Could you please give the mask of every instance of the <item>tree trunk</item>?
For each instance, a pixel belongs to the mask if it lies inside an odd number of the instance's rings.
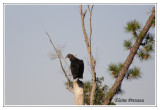
[[[93,57],[91,49],[91,38],[92,32],[91,19],[93,7],[93,4],[90,10],[89,6],[88,4],[88,8],[90,15],[90,29],[89,40],[88,38],[85,27],[84,20],[85,15],[87,11],[86,9],[83,14],[82,9],[82,5],[80,5],[80,9],[81,21],[82,28],[85,41],[86,45],[90,60],[90,65],[92,77],[92,87],[90,97],[90,105],[94,105],[94,99],[96,87],[96,77],[95,68],[96,62],[94,58]]]
[[[131,50],[129,55],[126,60],[120,72],[119,73],[119,74],[116,80],[111,89],[110,89],[104,102],[104,105],[108,105],[111,101],[115,94],[117,89],[121,84],[125,75],[126,74],[129,67],[133,60],[135,55],[136,55],[136,53],[139,48],[140,44],[143,40],[149,29],[152,25],[152,20],[154,19],[155,15],[155,8],[154,8],[151,15],[150,16],[144,27],[140,33],[136,41]]]
[[[73,83],[74,92],[75,100],[75,105],[84,105],[84,86],[83,82],[78,79],[76,79]]]

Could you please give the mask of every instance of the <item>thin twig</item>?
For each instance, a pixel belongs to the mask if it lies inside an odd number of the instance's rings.
[[[64,55],[61,55],[63,60],[66,64],[68,68],[69,74],[69,76],[72,76],[69,65],[68,64],[63,56]]]
[[[64,68],[63,67],[61,59],[61,57],[64,58],[61,53],[58,52],[51,39],[49,34],[46,32],[47,35],[50,41],[50,42],[52,45],[55,51],[58,56],[58,57],[60,64],[61,67],[63,71],[63,74],[64,72],[66,79],[67,77],[68,83],[69,81],[67,89],[71,91],[72,90],[73,91],[70,87],[71,82],[67,75],[67,74]],[[72,91],[72,93],[73,93],[73,92]]]
[[[89,46],[88,39],[85,27],[84,22],[84,18],[87,11],[86,10],[83,14],[82,9],[82,5],[80,5],[80,10],[81,20],[82,28],[84,36],[85,41],[87,48],[88,52],[89,50],[88,51],[89,47],[88,49]]]
[[[74,93],[73,89],[70,88],[68,84],[67,88],[68,90],[74,94]]]
[[[88,4],[88,9],[90,14],[90,35],[89,35],[89,47],[90,47],[90,50],[91,50],[91,36],[92,36],[92,24],[91,24],[91,17],[92,17],[93,4],[90,10],[90,8]],[[91,52],[91,51],[90,52]]]

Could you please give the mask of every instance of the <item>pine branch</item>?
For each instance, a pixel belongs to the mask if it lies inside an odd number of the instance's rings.
[[[126,74],[129,67],[133,60],[135,55],[136,55],[137,51],[138,50],[140,45],[142,42],[148,31],[152,25],[153,22],[152,22],[155,17],[155,8],[154,8],[151,15],[150,16],[142,30],[139,35],[131,50],[129,55],[126,60],[117,78],[111,89],[110,89],[104,102],[104,105],[108,105],[111,101],[115,94],[117,89],[121,84],[125,75]]]

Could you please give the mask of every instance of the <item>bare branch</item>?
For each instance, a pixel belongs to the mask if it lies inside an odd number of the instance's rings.
[[[88,39],[85,27],[84,22],[84,17],[87,11],[86,10],[84,14],[82,11],[82,5],[80,5],[80,9],[81,21],[82,28],[84,36],[85,41],[87,48],[87,50],[89,46]],[[88,51],[89,51],[90,50],[88,50]]]
[[[87,10],[85,10],[83,14],[84,18],[85,17]]]
[[[68,69],[69,75],[70,76],[72,76],[69,65],[68,64],[63,56],[61,55],[63,60],[66,64]]]
[[[57,51],[62,59],[63,55],[61,55],[63,50],[65,46],[63,45],[64,46],[59,46],[57,43],[56,47]],[[54,49],[54,52],[50,52],[49,55],[50,59],[53,60],[57,59],[58,57],[57,53],[56,53]]]
[[[90,97],[90,105],[93,105],[94,103],[94,98],[96,87],[96,78],[95,67],[96,63],[93,57],[91,49],[91,38],[92,32],[91,17],[93,8],[93,4],[90,10],[89,5],[88,8],[90,15],[90,30],[89,41],[88,38],[85,27],[84,22],[84,15],[85,15],[87,11],[86,10],[84,14],[83,15],[82,9],[82,5],[80,5],[80,9],[81,19],[81,23],[84,37],[86,45],[90,60],[90,64],[92,65],[90,65],[92,77],[92,87]]]
[[[90,29],[89,42],[89,46],[91,49],[91,41],[92,29],[91,19],[92,15],[93,6],[92,4],[91,10],[88,4],[88,8],[90,15]]]
[[[83,14],[82,5],[80,5],[80,14],[83,18],[83,20],[86,14],[87,11],[86,8]]]
[[[48,33],[46,32],[47,35],[50,41],[50,42],[52,45],[58,57],[60,63],[61,69],[62,69],[64,74],[65,74],[65,78],[66,77],[68,81],[68,85],[67,89],[70,90],[71,90],[70,86],[71,82],[67,75],[67,74],[62,64],[61,57],[62,57],[65,62],[67,61],[65,61],[63,56],[59,50],[57,50],[52,41]],[[66,64],[67,64],[67,63],[66,62]]]
[[[91,10],[88,4],[88,9],[90,13],[92,13],[93,7],[94,5],[91,6]]]
[[[67,88],[70,92],[74,94],[73,88],[72,90],[68,84]]]
[[[50,42],[52,45],[59,58],[60,58],[60,57],[57,50],[52,41],[48,33],[46,32],[47,35],[50,41]]]
[[[54,60],[58,58],[57,54],[53,52],[51,52],[47,55],[49,56],[51,60]]]

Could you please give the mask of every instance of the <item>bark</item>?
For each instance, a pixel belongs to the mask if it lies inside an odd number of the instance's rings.
[[[136,55],[137,51],[138,50],[140,45],[148,31],[152,25],[152,20],[154,19],[155,15],[155,8],[154,8],[150,16],[142,30],[139,35],[131,50],[130,51],[130,52],[120,72],[119,73],[119,74],[116,80],[111,89],[110,89],[104,102],[104,106],[105,105],[111,104],[110,103],[115,94],[117,89],[121,84],[123,80],[123,77],[124,79],[126,72],[127,74],[127,71],[133,60],[135,55]]]
[[[95,68],[96,62],[93,57],[91,49],[91,40],[92,32],[91,19],[93,7],[93,4],[90,10],[90,8],[88,5],[88,9],[90,14],[90,31],[89,38],[88,38],[85,27],[84,20],[85,15],[87,11],[86,9],[83,14],[82,9],[82,5],[80,5],[80,9],[81,21],[82,29],[86,45],[89,56],[90,61],[90,65],[92,77],[92,87],[90,95],[90,105],[93,105],[94,103],[94,98],[96,87],[96,77]]]
[[[84,86],[83,82],[79,80],[75,80],[73,83],[74,92],[75,100],[75,105],[84,105]]]

